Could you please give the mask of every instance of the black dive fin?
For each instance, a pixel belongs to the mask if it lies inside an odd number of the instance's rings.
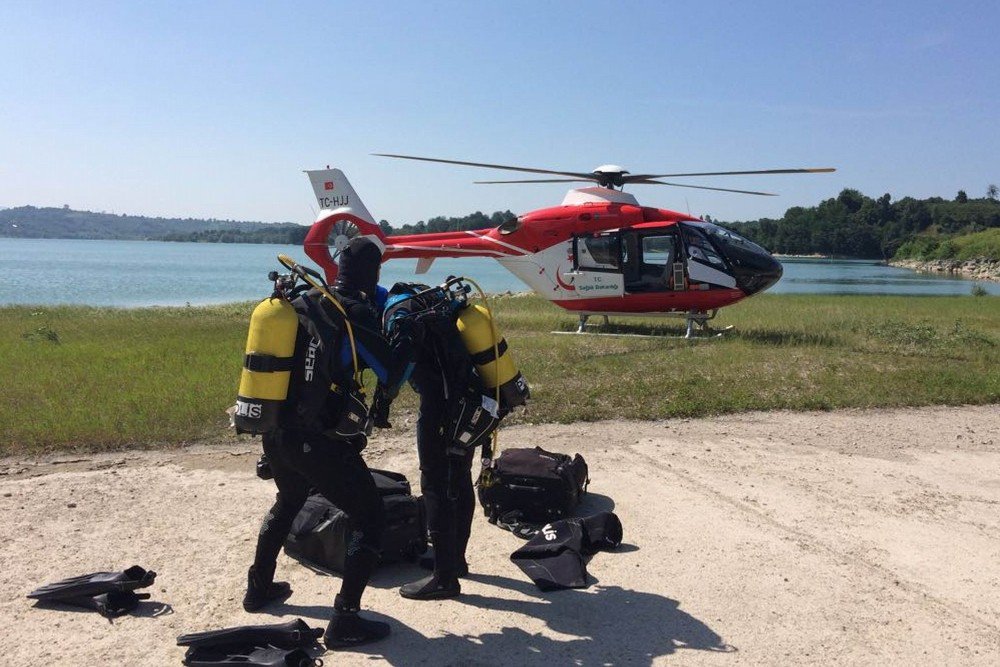
[[[295,649],[289,650],[272,647],[260,648],[247,648],[237,653],[225,653],[212,648],[194,647],[188,649],[183,662],[189,667],[210,667],[230,665],[236,665],[244,667],[322,667],[323,661],[317,658],[313,658],[302,649]]]
[[[133,591],[113,591],[90,597],[66,598],[41,601],[47,604],[51,603],[64,604],[94,610],[109,619],[125,615],[136,608],[140,600],[150,599],[150,594],[138,594]]]
[[[155,572],[146,570],[138,565],[119,572],[98,572],[69,578],[43,586],[29,593],[27,597],[42,601],[63,601],[68,599],[98,596],[106,593],[132,591],[152,585],[156,576]]]
[[[177,638],[178,646],[204,647],[270,646],[288,649],[312,646],[323,633],[322,628],[311,628],[300,618],[280,624],[239,626],[230,628],[182,635]]]

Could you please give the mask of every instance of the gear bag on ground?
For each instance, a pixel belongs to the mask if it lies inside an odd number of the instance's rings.
[[[518,512],[518,519],[525,522],[544,523],[567,516],[579,503],[586,490],[589,481],[587,464],[581,455],[569,456],[536,448],[515,448],[506,450],[486,468],[480,478],[478,495],[485,514],[492,522],[513,512]]]
[[[322,569],[343,573],[345,555],[350,532],[348,519],[345,513],[321,495],[316,494],[309,497],[295,519],[285,544],[285,552],[291,556]],[[381,563],[410,560],[427,550],[427,531],[422,498],[413,497],[409,483],[404,475],[390,471],[370,470],[383,501],[385,520],[382,538]]]

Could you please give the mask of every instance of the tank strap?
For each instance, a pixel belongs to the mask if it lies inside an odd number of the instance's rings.
[[[263,354],[251,353],[245,355],[244,362],[244,368],[250,371],[257,372],[280,372],[291,371],[293,367],[293,357],[279,357]]]
[[[478,353],[471,355],[473,363],[479,366],[487,364],[494,361],[499,357],[504,355],[507,351],[508,347],[506,340],[502,337],[495,350],[492,346]]]

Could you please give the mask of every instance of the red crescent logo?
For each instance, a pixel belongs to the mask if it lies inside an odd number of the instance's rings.
[[[565,283],[562,279],[560,272],[557,267],[556,276],[556,280],[558,285],[563,289],[569,291],[575,291],[575,285]]]
[[[333,182],[331,181],[328,181],[324,182],[324,190],[329,191],[334,190],[335,187]]]

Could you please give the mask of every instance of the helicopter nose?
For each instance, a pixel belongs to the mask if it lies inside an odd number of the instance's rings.
[[[696,228],[693,223],[682,224],[689,234],[700,234],[702,230],[706,231],[716,247],[727,260],[736,282],[736,286],[748,296],[758,293],[772,286],[781,278],[783,270],[781,264],[761,246],[743,237],[734,231],[712,224],[699,223]]]
[[[783,272],[783,266],[772,256],[765,253],[754,253],[752,257],[743,259],[742,266],[737,269],[737,285],[749,296],[768,289],[781,279]]]

